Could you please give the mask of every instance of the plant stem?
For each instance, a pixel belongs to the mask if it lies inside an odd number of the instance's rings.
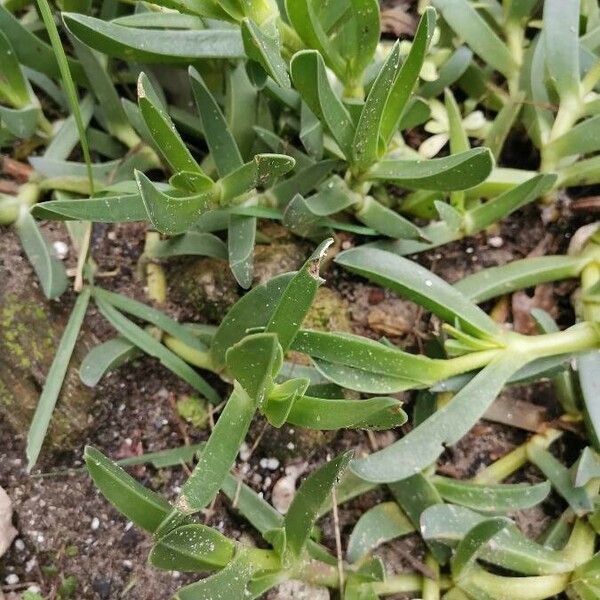
[[[435,579],[431,579],[427,577],[422,577],[422,590],[421,592],[422,600],[440,600],[440,587],[439,583],[440,575],[440,566],[431,553],[427,553],[425,560],[425,565],[435,574]]]
[[[187,362],[199,368],[205,369],[217,373],[218,372],[213,362],[209,352],[202,352],[193,348],[176,338],[167,334],[165,334],[162,341],[166,346],[181,358]]]
[[[386,577],[385,581],[371,584],[373,591],[378,595],[389,595],[414,592],[420,593],[423,587],[423,576],[419,574],[414,574],[402,574]],[[439,586],[441,590],[446,590],[450,588],[452,584],[448,577],[442,576],[439,581]]]
[[[600,329],[592,322],[584,322],[575,325],[561,332],[532,336],[517,335],[508,345],[508,350],[514,350],[534,359],[563,354],[571,354],[600,347]]]
[[[492,574],[479,567],[474,567],[468,578],[468,582],[475,588],[484,592],[496,600],[542,600],[562,593],[568,584],[569,578],[569,573],[554,575],[518,577],[506,577]]]
[[[526,442],[513,450],[488,466],[475,475],[472,481],[483,484],[492,484],[501,482],[524,466],[527,462],[527,449],[530,444],[536,444],[545,449],[561,436],[563,432],[553,429],[549,429],[542,434],[536,434]]]

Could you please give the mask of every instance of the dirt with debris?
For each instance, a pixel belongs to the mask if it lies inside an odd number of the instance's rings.
[[[24,455],[25,431],[14,432],[5,420],[0,421],[0,486],[6,489],[14,504],[17,539],[0,562],[0,579],[6,600],[15,600],[24,589],[39,589],[48,598],[56,598],[75,581],[74,598],[89,599],[167,600],[191,576],[154,570],[146,562],[152,540],[125,520],[101,498],[80,465],[84,444],[92,444],[116,459],[205,440],[209,430],[196,430],[178,415],[174,401],[192,391],[154,359],[145,356],[107,376],[92,393],[86,420],[71,451],[56,452],[45,447],[39,467],[31,477],[27,475]],[[327,321],[324,326],[344,328],[375,338],[384,336],[406,349],[418,350],[436,324],[423,310],[383,289],[347,274],[329,263],[324,274],[329,295],[315,318]],[[496,230],[414,257],[451,283],[471,272],[536,253],[562,252],[580,221],[563,205],[561,217],[549,227],[542,227],[537,206],[519,212]],[[270,500],[274,486],[290,466],[307,473],[329,456],[348,448],[369,450],[374,442],[380,448],[392,442],[400,432],[375,433],[371,440],[364,432],[342,431],[335,433],[308,432],[288,427],[267,434],[263,419],[255,419],[237,468],[246,482]],[[93,251],[101,285],[147,302],[137,264],[143,250],[144,225],[129,224],[115,226],[97,225],[94,230]],[[165,310],[175,317],[197,322],[215,322],[241,292],[233,284],[216,299],[211,279],[220,265],[179,261],[166,264],[171,289]],[[522,430],[483,420],[457,446],[448,449],[440,462],[440,471],[455,477],[469,477],[525,439]],[[259,245],[257,252],[263,277],[297,266],[311,249],[303,240],[273,238],[277,249]],[[422,544],[416,535],[385,544],[379,551],[391,573],[414,569],[421,557]],[[34,286],[34,280],[14,234],[3,232],[0,259],[5,281],[10,269],[12,285]],[[174,499],[187,474],[182,468],[137,467],[132,471],[144,484]],[[219,498],[205,520],[233,537],[260,541],[225,499]],[[342,539],[345,544],[357,518],[372,505],[388,497],[381,489],[342,505],[339,515]],[[541,297],[551,304],[560,323],[567,326],[574,319],[568,298],[574,286],[569,282],[550,286]],[[554,496],[541,507],[518,516],[519,525],[530,535],[539,533],[563,504]],[[552,413],[556,408],[552,390],[546,385],[511,387],[509,397],[542,405]],[[85,319],[85,330],[93,340],[104,340],[115,334],[92,306]],[[50,318],[63,321],[74,299],[67,294],[58,302],[48,303]],[[325,545],[335,552],[334,527],[330,516],[320,522]],[[320,597],[316,591],[285,590],[270,593],[269,598]],[[184,294],[178,287],[182,272],[199,280],[195,294]],[[575,432],[557,447],[566,458],[582,443]],[[508,322],[518,322],[524,299],[509,304],[504,314]],[[66,240],[65,230],[58,224],[45,229],[50,238]],[[520,480],[535,481],[540,476],[530,467],[519,474]],[[337,241],[338,249],[355,243],[352,237],[343,234]],[[210,381],[226,394],[226,386],[209,375]],[[541,300],[530,290],[527,306]],[[328,319],[333,313],[338,315],[333,326]],[[404,398],[410,407],[410,393]]]

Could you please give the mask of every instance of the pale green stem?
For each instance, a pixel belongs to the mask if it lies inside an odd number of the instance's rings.
[[[473,567],[468,576],[468,582],[497,600],[543,600],[562,593],[568,584],[570,573],[556,575],[517,577],[505,577],[492,574],[479,567]]]
[[[419,574],[414,574],[402,574],[386,577],[385,581],[381,582],[376,582],[372,584],[372,588],[375,593],[382,596],[389,595],[414,592],[419,594],[423,587],[423,576]],[[450,588],[452,584],[448,577],[442,576],[439,581],[439,586],[441,590],[446,590]]]
[[[213,372],[218,373],[217,369],[213,362],[209,352],[202,352],[193,348],[176,338],[167,334],[165,334],[163,338],[163,343],[171,350],[181,358],[187,362],[199,368],[205,369]]]
[[[552,443],[562,436],[562,432],[553,429],[549,429],[543,433],[535,435],[527,441],[488,466],[475,475],[473,482],[484,484],[490,484],[499,483],[510,476],[521,468],[528,462],[527,453],[527,449],[530,444],[535,444],[545,449],[549,448]]]
[[[568,542],[563,551],[566,559],[571,562],[574,566],[578,566],[588,561],[594,554],[596,534],[592,527],[585,521],[581,519],[577,519],[575,523]]]
[[[431,570],[435,577],[433,580],[427,577],[422,577],[422,590],[421,592],[422,600],[440,600],[440,587],[439,583],[440,577],[440,566],[431,553],[427,553],[425,560],[425,565]]]

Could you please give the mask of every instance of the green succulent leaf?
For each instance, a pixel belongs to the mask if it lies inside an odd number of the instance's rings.
[[[348,543],[347,554],[349,562],[355,562],[361,559],[381,544],[413,532],[415,528],[407,517],[395,502],[385,502],[375,506],[362,514],[354,527]]]
[[[477,335],[492,336],[498,333],[498,326],[480,309],[474,305],[463,295],[443,280],[417,264],[394,254],[373,248],[359,247],[344,252],[336,257],[336,262],[346,268],[422,305],[448,323],[453,323],[456,319],[465,330]]]
[[[287,549],[293,557],[299,557],[306,546],[311,530],[317,519],[319,510],[331,492],[341,474],[349,463],[352,453],[348,452],[333,459],[319,468],[305,479],[297,491],[285,517],[284,524],[287,541]]]
[[[234,276],[241,287],[248,288],[251,286],[253,273],[253,255],[256,232],[256,218],[252,216],[248,216],[235,214],[230,214],[229,218],[228,233],[228,254],[230,267]]]
[[[527,447],[527,455],[530,461],[541,470],[548,479],[559,494],[568,502],[570,506],[577,515],[584,515],[592,511],[593,507],[590,498],[586,489],[574,486],[568,469],[561,464],[552,454],[537,444],[529,444]]]
[[[16,231],[29,261],[33,267],[42,287],[45,296],[50,299],[58,298],[66,289],[68,285],[68,280],[65,268],[62,262],[54,256],[47,242],[32,215],[23,209],[15,224]]]
[[[217,573],[211,576],[181,588],[174,596],[174,600],[214,600],[218,598],[251,598],[248,587],[256,568],[247,550],[240,548],[228,565]]]
[[[170,511],[170,506],[166,499],[142,485],[98,450],[90,446],[86,446],[84,456],[87,469],[95,484],[104,496],[115,508],[138,526],[147,531],[154,532]]]
[[[543,283],[578,277],[582,270],[588,262],[587,257],[554,255],[528,258],[511,262],[501,266],[486,268],[455,283],[454,287],[471,300],[478,303],[509,293]]]
[[[326,254],[328,247],[333,243],[333,239],[328,239],[320,244],[303,266],[291,279],[269,320],[265,332],[276,334],[284,354],[290,348],[315,297],[319,287],[323,282],[319,274],[320,264]]]
[[[248,335],[227,350],[226,355],[226,363],[228,369],[246,392],[258,406],[262,405],[272,388],[274,379],[281,367],[283,360],[282,348],[275,332],[268,332]]]
[[[215,204],[215,195],[213,189],[190,196],[179,196],[169,195],[163,192],[141,172],[137,170],[135,174],[140,195],[147,212],[147,218],[159,232],[169,235],[176,235],[186,232],[194,222],[204,213],[211,209]]]
[[[160,569],[193,572],[210,571],[223,568],[232,560],[235,552],[235,544],[216,530],[201,524],[194,523],[177,527],[158,539],[149,556],[149,560],[152,565]]]
[[[456,443],[477,421],[485,412],[502,388],[509,377],[528,360],[517,354],[494,359],[481,371],[446,405],[400,440],[383,449],[363,459],[355,459],[352,464],[352,470],[361,478],[375,482],[391,482],[404,479],[423,469],[435,461],[442,454],[445,445]]]
[[[81,381],[86,385],[90,387],[95,387],[106,373],[115,369],[129,362],[143,353],[133,344],[121,336],[119,336],[99,344],[91,349],[82,361],[79,371]]]
[[[544,4],[543,17],[546,66],[550,76],[550,80],[555,87],[562,101],[579,97],[579,34],[580,0],[546,0]]]
[[[12,14],[3,3],[0,7],[0,29],[9,41],[15,51],[20,64],[54,78],[60,77],[60,72],[58,62],[52,47],[26,27]],[[86,82],[86,76],[81,66],[76,60],[68,58],[69,69],[75,81],[82,84]]]
[[[499,517],[495,518],[490,518],[480,522],[471,529],[460,542],[457,547],[456,552],[451,562],[451,570],[454,581],[459,581],[467,575],[469,570],[474,564],[478,556],[487,543],[511,523],[508,519]]]
[[[398,129],[407,108],[409,100],[417,82],[435,26],[436,14],[434,8],[428,7],[423,14],[414,37],[410,51],[403,63],[389,91],[383,113],[380,119],[380,133],[387,146]]]
[[[290,87],[290,80],[287,71],[287,66],[281,55],[281,52],[278,35],[271,35],[250,19],[244,19],[241,24],[241,32],[245,51],[248,57],[259,64],[276,83],[282,87],[286,88]]]
[[[155,242],[150,249],[146,249],[146,255],[151,258],[167,258],[177,256],[187,256],[191,255],[202,256],[206,256],[227,260],[227,248],[225,244],[221,239],[210,233],[203,233],[191,231],[180,236]]]
[[[388,429],[402,425],[408,420],[405,412],[400,408],[401,404],[393,398],[387,397],[372,398],[363,400],[329,399],[303,396],[294,401],[286,420],[293,425],[310,429],[333,430],[344,428],[381,429]]]
[[[597,451],[600,451],[600,409],[596,400],[600,391],[600,384],[597,375],[600,364],[600,351],[585,354],[577,359],[577,371],[578,375],[582,401],[585,408],[585,418],[589,437],[592,444]]]
[[[590,447],[585,447],[582,452],[578,462],[574,480],[575,487],[580,487],[584,486],[594,479],[600,478],[600,459],[597,453]]]
[[[485,485],[473,482],[456,480],[439,476],[434,476],[432,481],[442,498],[451,503],[469,507],[479,512],[502,513],[529,508],[537,505],[545,499],[550,492],[551,487],[549,481],[534,485],[520,484],[505,484]]]
[[[572,570],[572,563],[563,553],[544,546],[528,538],[514,525],[509,525],[495,536],[480,550],[479,558],[497,566],[527,575],[538,575],[550,573],[564,573]],[[487,517],[465,507],[447,504],[437,504],[424,510],[421,517],[421,533],[426,541],[435,541],[453,547],[476,525],[486,520]]]
[[[240,385],[236,384],[217,422],[194,470],[183,486],[181,493],[176,502],[177,509],[184,514],[191,514],[197,512],[210,504],[217,494],[234,462],[240,447],[246,435],[256,408],[256,402],[244,390]]]
[[[493,165],[493,157],[487,148],[475,148],[474,149],[447,157],[425,160],[410,160],[384,159],[375,164],[367,173],[365,177],[373,181],[386,181],[408,189],[423,189],[443,191],[466,190],[484,181],[492,171]]]
[[[31,209],[31,214],[38,219],[61,220],[86,220],[94,222],[115,223],[147,220],[148,216],[146,208],[140,194],[120,194],[114,196],[96,197],[87,199],[57,200],[49,201],[37,204]]]
[[[582,121],[571,128],[565,133],[548,144],[545,150],[560,157],[566,157],[581,154],[586,154],[600,150],[600,144],[598,137],[600,134],[600,114]]]
[[[314,114],[322,120],[346,157],[351,157],[355,132],[354,124],[351,117],[346,108],[332,88],[327,77],[325,66],[322,56],[316,50],[302,50],[294,55],[290,64],[291,77],[295,87]]]
[[[352,162],[358,169],[365,169],[377,160],[379,156],[381,130],[385,113],[386,103],[392,91],[392,86],[397,76],[400,60],[399,43],[396,42],[373,84],[362,108],[354,136]]]
[[[0,78],[0,100],[9,104],[15,108],[24,108],[30,101],[29,87],[21,69],[17,56],[11,43],[4,33],[0,30],[0,55],[3,65],[3,72]]]
[[[239,31],[232,29],[173,30],[163,29],[153,30],[151,34],[144,28],[127,27],[85,15],[74,13],[62,13],[65,25],[71,34],[90,47],[112,57],[139,61],[149,63],[166,63],[187,64],[199,59],[218,58],[240,58],[244,56],[243,44]]]
[[[192,89],[206,141],[220,177],[223,177],[243,166],[243,159],[223,114],[215,99],[208,89],[202,77],[194,68],[190,67],[189,72]]]
[[[146,74],[141,73],[138,80],[137,88],[139,108],[156,147],[160,149],[162,155],[174,171],[187,171],[204,175],[203,171],[194,158],[181,138]]]
[[[513,57],[507,46],[468,0],[434,0],[433,4],[441,13],[444,19],[456,33],[469,45],[471,49],[490,65],[502,73],[505,77],[509,77],[518,70],[518,64]]]

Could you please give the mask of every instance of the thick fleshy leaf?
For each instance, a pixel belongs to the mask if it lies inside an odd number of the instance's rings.
[[[493,165],[493,157],[487,148],[475,148],[469,151],[446,157],[427,160],[408,160],[386,159],[375,164],[365,176],[369,179],[375,181],[385,181],[396,184],[408,189],[423,189],[444,191],[465,190],[483,182],[491,172]]]
[[[269,190],[269,195],[275,199],[279,207],[284,207],[298,194],[302,195],[310,192],[321,183],[338,164],[338,161],[331,159],[327,159],[311,165],[304,169],[298,170],[290,177],[285,180],[278,183]]]
[[[151,63],[176,63],[187,64],[199,59],[218,58],[241,58],[244,54],[240,32],[235,29],[173,30],[160,29],[154,30],[150,33],[144,28],[126,27],[89,16],[73,13],[63,13],[63,20],[68,30],[81,41],[92,48],[112,57]]]
[[[550,76],[550,80],[562,100],[579,98],[579,34],[580,0],[545,0],[543,12],[543,35],[545,44],[546,66]]]
[[[146,250],[146,255],[151,258],[167,258],[175,256],[206,256],[227,260],[227,248],[225,244],[221,239],[210,233],[201,233],[192,231],[171,239],[158,241],[152,245],[150,249]]]
[[[421,473],[417,473],[403,480],[390,483],[388,487],[393,497],[408,517],[417,531],[421,529],[420,518],[426,509],[437,504],[443,505],[443,501],[436,488],[432,484],[429,478]],[[449,549],[441,543],[433,539],[428,539],[423,531],[424,540],[435,559],[441,564],[446,564],[450,556]]]
[[[274,26],[274,36],[264,30],[264,25],[260,27],[250,19],[244,19],[241,24],[241,32],[245,51],[249,59],[258,63],[275,81],[279,85],[283,87],[290,87],[290,80],[287,71],[287,66],[281,55],[278,32]]]
[[[97,297],[96,303],[102,314],[119,333],[146,353],[157,358],[170,370],[183,379],[195,389],[201,393],[210,401],[216,404],[220,403],[220,398],[216,391],[191,367],[157,340],[149,333],[128,319],[105,300]]]
[[[305,317],[312,304],[319,287],[323,282],[319,274],[320,264],[326,254],[328,247],[333,243],[333,239],[327,239],[319,245],[303,266],[291,279],[276,307],[264,331],[276,334],[284,354],[289,349],[300,328]]]
[[[454,287],[471,300],[478,303],[506,294],[543,283],[578,277],[588,261],[587,257],[575,256],[564,256],[556,255],[527,258],[511,262],[501,266],[486,268],[455,283]]]
[[[227,350],[226,357],[227,368],[241,386],[258,406],[262,405],[266,396],[272,388],[274,379],[280,368],[283,360],[283,353],[276,334],[270,332],[252,334],[247,336]]]
[[[84,456],[87,469],[95,484],[104,496],[115,508],[138,526],[153,533],[168,514],[171,508],[166,499],[142,485],[99,451],[91,446],[86,446]]]
[[[29,261],[33,267],[38,278],[45,296],[50,299],[58,298],[68,287],[68,280],[63,263],[53,255],[50,247],[34,219],[28,211],[23,210],[15,223],[15,227],[23,248]]]
[[[585,488],[574,486],[568,469],[561,464],[552,454],[540,446],[535,444],[527,444],[527,455],[530,461],[541,470],[551,483],[556,490],[569,504],[575,513],[580,516],[587,514],[593,510],[593,506],[588,493]]]
[[[459,581],[468,574],[469,568],[473,566],[479,555],[488,542],[511,523],[508,519],[498,517],[496,518],[490,518],[480,522],[471,529],[469,531],[457,546],[456,552],[451,562],[451,570],[454,581]]]
[[[17,138],[26,138],[30,137],[35,133],[40,115],[40,109],[36,106],[27,106],[23,108],[15,109],[9,108],[4,106],[0,106],[0,122],[3,127]]]
[[[22,108],[30,102],[29,88],[20,66],[17,56],[11,43],[4,33],[0,29],[0,58],[3,64],[3,72],[0,81],[0,99],[15,108]]]
[[[565,133],[551,142],[546,147],[546,151],[554,154],[560,157],[565,157],[580,154],[586,154],[600,150],[600,114],[589,118],[579,123],[571,128]]]
[[[248,192],[257,187],[268,187],[274,180],[292,170],[295,165],[294,158],[281,154],[257,154],[251,161],[232,171],[219,181],[221,192],[221,202],[226,203]]]
[[[518,484],[505,484],[485,485],[468,481],[461,481],[435,475],[432,482],[444,500],[451,503],[469,507],[480,512],[502,513],[534,507],[544,500],[550,492],[551,487],[549,482],[544,482],[536,485]]]
[[[217,530],[198,523],[177,527],[158,539],[149,556],[150,563],[155,567],[166,570],[174,570],[186,572],[199,572],[216,570],[225,567],[233,558],[235,551],[235,544]]]
[[[227,350],[244,337],[248,330],[267,326],[273,312],[293,275],[291,272],[273,278],[266,283],[258,285],[238,300],[225,316],[215,334],[210,349],[211,357],[217,369],[225,368],[225,358]]]
[[[76,300],[63,333],[48,373],[30,425],[27,437],[26,455],[28,462],[28,472],[34,467],[39,456],[52,416],[71,358],[87,309],[90,297],[90,290],[87,286],[83,288]]]
[[[248,586],[256,568],[246,550],[238,549],[234,557],[225,568],[213,575],[179,589],[175,595],[173,600],[212,600],[230,598],[252,598]]]
[[[175,235],[183,233],[188,230],[191,226],[201,215],[215,206],[215,194],[213,190],[203,192],[190,196],[181,197],[169,195],[163,192],[141,172],[137,171],[135,175],[142,200],[147,212],[147,217],[158,232],[170,235]]]
[[[316,50],[303,50],[294,55],[290,64],[290,70],[293,82],[295,87],[314,114],[318,116],[325,124],[347,158],[352,156],[353,141],[355,132],[354,124],[347,110],[332,88],[327,76],[322,56]]]
[[[412,532],[416,529],[395,502],[385,502],[375,506],[364,513],[357,522],[350,537],[347,550],[347,557],[350,562],[356,562],[380,545],[384,543]]]
[[[307,542],[313,526],[317,519],[319,510],[333,489],[342,473],[350,461],[352,452],[348,452],[337,457],[319,468],[305,479],[297,491],[286,515],[284,525],[287,541],[287,548],[292,556],[299,558]]]
[[[418,240],[423,239],[424,235],[421,229],[404,217],[393,210],[383,205],[371,196],[365,196],[362,200],[360,209],[356,211],[356,216],[361,222],[382,234],[395,239],[413,239]]]
[[[375,482],[391,482],[405,479],[434,462],[442,453],[446,445],[453,444],[459,441],[485,412],[503,387],[507,379],[527,361],[525,357],[515,354],[495,359],[477,375],[446,405],[400,440],[383,449],[363,459],[355,459],[352,464],[352,470],[363,479]]]
[[[564,553],[544,546],[528,538],[514,525],[509,525],[495,536],[480,552],[479,557],[492,564],[527,575],[538,575],[550,573],[560,573],[572,571],[572,561]],[[476,525],[484,521],[486,517],[466,507],[446,504],[438,504],[424,509],[421,518],[421,532],[425,540],[438,542],[453,547]]]
[[[409,99],[418,79],[429,43],[433,34],[436,19],[435,10],[429,7],[423,13],[413,40],[410,52],[404,61],[389,93],[383,114],[381,118],[380,132],[387,145],[398,129],[403,115],[407,107]]]
[[[598,373],[600,368],[600,351],[596,351],[585,354],[577,359],[577,370],[582,398],[585,409],[585,418],[590,440],[596,451],[600,451],[600,407],[597,400],[600,394],[600,381],[598,377]]]
[[[391,290],[420,304],[447,322],[452,324],[457,319],[465,330],[477,335],[492,336],[498,333],[498,326],[490,317],[472,303],[464,296],[440,278],[417,264],[394,254],[373,248],[359,247],[344,252],[336,257],[336,262],[344,267],[386,287]]]
[[[217,494],[234,462],[241,444],[245,437],[256,409],[256,403],[244,390],[241,386],[236,384],[210,436],[194,470],[184,485],[176,503],[178,510],[185,514],[191,514],[197,512],[210,504]]]
[[[211,156],[221,178],[243,166],[243,160],[238,147],[229,128],[221,110],[215,99],[208,89],[200,74],[191,66],[189,73],[193,92],[204,133],[205,138],[210,150]]]
[[[361,369],[368,373],[385,375],[400,379],[407,379],[415,386],[426,386],[434,382],[442,373],[435,373],[442,368],[436,360],[422,355],[408,353],[401,350],[361,336],[345,333],[332,333],[307,330],[301,330],[292,345],[293,350],[305,353],[312,357],[334,363],[346,365],[355,369]]]
[[[157,148],[159,148],[162,155],[175,172],[180,171],[186,171],[204,174],[202,170],[177,132],[171,119],[146,74],[141,73],[138,79],[137,88],[138,102],[142,116]]]
[[[38,219],[61,220],[86,220],[95,222],[113,223],[148,220],[148,215],[142,197],[138,194],[125,194],[113,196],[99,197],[84,199],[62,200],[49,201],[36,204],[31,211],[32,215]]]
[[[578,463],[574,481],[574,485],[577,487],[581,487],[587,484],[591,480],[600,478],[600,459],[597,453],[590,447],[586,447],[582,452]]]
[[[256,232],[256,218],[252,216],[247,216],[236,214],[231,214],[229,218],[228,234],[227,238],[228,246],[228,255],[230,267],[233,274],[240,286],[247,289],[251,286],[253,274],[253,254]]]
[[[371,398],[362,400],[328,399],[302,396],[294,402],[287,417],[287,422],[300,427],[322,430],[335,430],[343,428],[376,429],[388,429],[405,424],[407,417],[398,401],[391,397]]]
[[[507,77],[518,71],[518,64],[513,57],[507,46],[468,0],[434,0],[433,5],[441,12],[444,19],[456,33],[460,37],[465,40],[472,50],[490,65]]]
[[[399,44],[397,42],[392,49],[371,87],[368,95],[360,113],[360,117],[356,129],[354,138],[352,162],[360,169],[365,169],[377,160],[379,153],[379,143],[383,121],[385,114],[386,102],[393,91],[393,83],[397,76],[400,60]]]
[[[141,355],[141,351],[133,344],[124,338],[120,336],[97,345],[87,354],[81,364],[79,372],[81,381],[86,385],[94,388],[106,373],[115,369]]]

